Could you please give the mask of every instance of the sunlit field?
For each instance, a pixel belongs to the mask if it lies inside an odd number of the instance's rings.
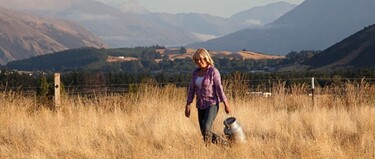
[[[120,95],[98,95],[89,97],[75,96],[65,96],[60,107],[53,110],[38,103],[35,97],[30,97],[14,92],[0,92],[0,158],[375,158],[375,87],[364,83],[350,83],[335,87],[317,88],[314,103],[309,95],[309,88],[305,85],[297,85],[286,88],[283,83],[274,84],[272,88],[272,96],[267,98],[258,96],[247,95],[241,84],[233,85],[224,82],[226,91],[232,110],[230,116],[234,116],[241,125],[247,137],[247,143],[228,146],[214,145],[205,145],[200,134],[197,119],[197,112],[195,107],[190,118],[184,117],[184,110],[186,99],[186,88],[179,88],[172,85],[161,87],[150,84],[141,85],[139,92]],[[223,120],[227,117],[222,106],[214,124],[214,132],[224,136]]]

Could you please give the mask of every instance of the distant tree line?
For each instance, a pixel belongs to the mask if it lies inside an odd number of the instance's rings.
[[[125,85],[141,83],[145,79],[152,79],[161,84],[174,83],[180,86],[185,86],[191,77],[191,73],[196,67],[191,58],[179,59],[171,60],[155,50],[164,48],[166,47],[158,46],[129,48],[107,49],[83,48],[64,51],[9,63],[8,68],[16,68],[19,70],[30,70],[28,73],[16,71],[17,70],[3,68],[0,73],[0,89],[20,89],[41,87],[41,79],[45,77],[48,83],[52,83],[52,73],[57,72],[62,72],[62,81],[67,88],[88,85],[114,86],[119,85]],[[215,66],[220,70],[223,80],[230,79],[235,74],[241,73],[243,80],[253,81],[253,85],[280,80],[286,81],[287,85],[307,81],[295,79],[304,79],[314,77],[328,79],[317,81],[324,85],[330,84],[332,78],[338,79],[353,78],[375,78],[375,71],[371,68],[348,69],[339,71],[331,72],[303,71],[299,72],[291,71],[277,72],[277,67],[303,63],[321,51],[308,51],[293,52],[287,54],[285,59],[254,60],[248,59],[244,60],[240,60],[224,58],[214,58]],[[139,58],[140,60],[116,62],[106,62],[108,56],[122,56]],[[179,51],[180,55],[186,53],[186,49],[182,46]]]

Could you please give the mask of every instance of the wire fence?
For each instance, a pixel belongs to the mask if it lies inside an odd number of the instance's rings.
[[[64,85],[63,89],[66,94],[71,95],[79,95],[102,94],[121,94],[126,93],[133,92],[137,91],[142,83],[122,84],[115,84],[108,83],[104,84],[99,84],[77,85]],[[248,86],[248,92],[258,91],[265,92],[271,92],[272,88],[275,84],[281,84],[287,87],[292,86],[296,84],[303,84],[311,87],[311,78],[301,78],[281,79],[271,78],[269,79],[257,79],[251,80],[231,81],[227,79],[226,82],[227,83],[239,82],[244,83]],[[365,82],[371,85],[375,85],[375,78],[314,78],[315,82],[316,80],[315,86],[320,87],[335,85],[339,85],[345,83],[361,83]],[[1,86],[0,84],[0,92],[9,92],[9,91],[21,93],[23,95],[29,95],[33,96],[38,94],[38,90],[43,89],[38,86],[19,86],[15,87]],[[174,85],[178,87],[187,87],[189,84],[188,80],[187,82],[171,82],[157,83],[158,87],[162,87],[166,85]],[[48,89],[53,90],[53,87]]]

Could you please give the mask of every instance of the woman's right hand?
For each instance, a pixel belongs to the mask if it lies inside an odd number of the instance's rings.
[[[185,115],[188,119],[190,116],[190,106],[188,105],[186,105],[185,110]]]

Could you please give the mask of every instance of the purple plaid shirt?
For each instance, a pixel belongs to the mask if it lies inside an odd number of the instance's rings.
[[[204,76],[202,83],[202,87],[203,88],[199,89],[195,82],[197,79],[200,68],[197,68],[193,73],[188,89],[187,104],[191,104],[193,101],[195,94],[197,98],[196,102],[196,105],[198,109],[205,109],[213,105],[217,104],[221,102],[227,101],[227,99],[224,93],[222,84],[221,83],[221,79],[219,71],[214,67],[213,66],[209,66]]]

